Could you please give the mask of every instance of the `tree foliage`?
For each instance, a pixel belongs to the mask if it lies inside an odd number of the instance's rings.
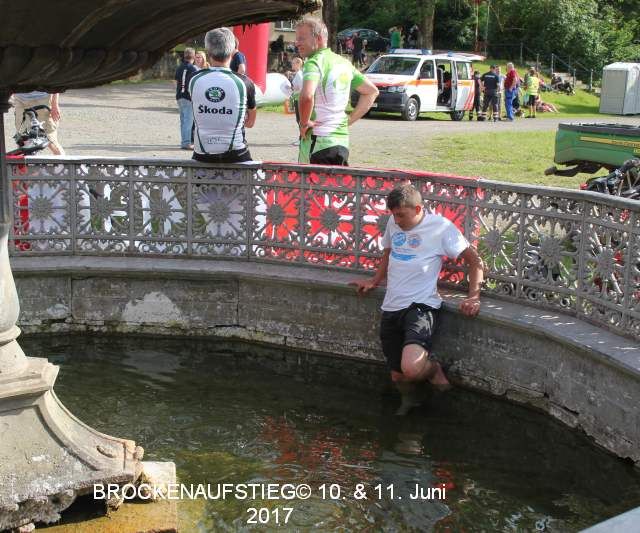
[[[488,39],[489,43],[522,42],[528,49],[544,55],[556,54],[569,61],[578,62],[588,69],[600,69],[604,64],[616,60],[632,60],[640,58],[640,47],[636,41],[638,37],[638,18],[634,15],[633,2],[605,2],[593,0],[528,0],[524,2],[517,0],[494,0],[491,5],[493,9],[490,15],[491,28]],[[635,13],[639,14],[636,5]],[[624,10],[629,10],[626,16]]]
[[[545,61],[553,53],[572,63],[579,62],[584,68],[599,71],[603,65],[615,61],[640,61],[640,0],[490,0],[484,0],[479,7],[479,37],[487,40],[492,55],[499,56],[507,49],[512,57],[516,57],[521,43],[529,53],[538,53]],[[339,0],[339,29],[350,27],[363,27],[375,29],[385,36],[392,25],[402,24],[407,30],[414,22],[423,25],[426,10],[435,3],[433,43],[436,48],[449,49],[473,49],[476,25],[476,8],[473,0]]]

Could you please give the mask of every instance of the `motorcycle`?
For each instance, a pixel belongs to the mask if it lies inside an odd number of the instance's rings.
[[[37,112],[42,109],[46,109],[50,114],[51,110],[47,105],[40,105],[34,107],[25,109],[23,113],[23,120],[21,126],[18,131],[14,136],[18,148],[14,150],[7,152],[6,156],[22,156],[31,155],[46,148],[50,143],[41,121],[38,121]]]
[[[633,158],[624,162],[622,166],[614,170],[606,176],[602,176],[591,178],[585,183],[581,185],[581,189],[624,198],[636,200],[640,200],[640,158]]]

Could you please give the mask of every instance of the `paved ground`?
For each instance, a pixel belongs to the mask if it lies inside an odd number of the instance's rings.
[[[179,149],[178,111],[175,103],[172,82],[151,82],[139,84],[119,84],[90,89],[68,91],[60,96],[63,116],[60,128],[60,139],[68,155],[130,156],[149,157],[190,157],[189,153]],[[386,117],[363,119],[352,128],[352,154],[350,159],[351,165],[368,165],[392,168],[403,167],[403,159],[414,160],[414,154],[423,153],[425,137],[438,134],[465,132],[555,130],[559,122],[567,122],[567,119],[541,118],[534,120],[520,120],[514,123],[453,122],[444,113],[441,120],[422,118],[413,123]],[[297,137],[294,116],[259,110],[256,126],[246,132],[253,157],[258,160],[281,161],[296,161],[298,149],[290,144]],[[15,147],[11,136],[14,132],[13,115],[11,111],[4,117],[7,147]],[[616,121],[637,123],[639,119],[618,117]]]

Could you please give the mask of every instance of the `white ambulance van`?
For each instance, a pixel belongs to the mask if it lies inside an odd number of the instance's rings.
[[[472,107],[474,96],[474,87],[472,61],[484,60],[483,56],[458,52],[432,53],[428,50],[394,49],[390,53],[378,57],[366,71],[366,77],[378,87],[379,94],[370,111],[400,112],[404,120],[415,121],[421,112],[442,112],[449,113],[452,119],[458,121],[464,117],[464,113]],[[357,96],[353,95],[352,106],[357,102]]]

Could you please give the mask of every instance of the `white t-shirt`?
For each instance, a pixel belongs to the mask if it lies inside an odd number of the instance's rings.
[[[444,256],[454,259],[470,245],[455,225],[447,219],[439,215],[425,214],[424,218],[417,226],[406,232],[396,225],[392,217],[389,218],[382,242],[384,249],[391,248],[387,278],[387,289],[381,309],[385,311],[396,311],[407,308],[413,303],[422,303],[434,308],[440,308],[442,300],[437,290],[437,283]]]

